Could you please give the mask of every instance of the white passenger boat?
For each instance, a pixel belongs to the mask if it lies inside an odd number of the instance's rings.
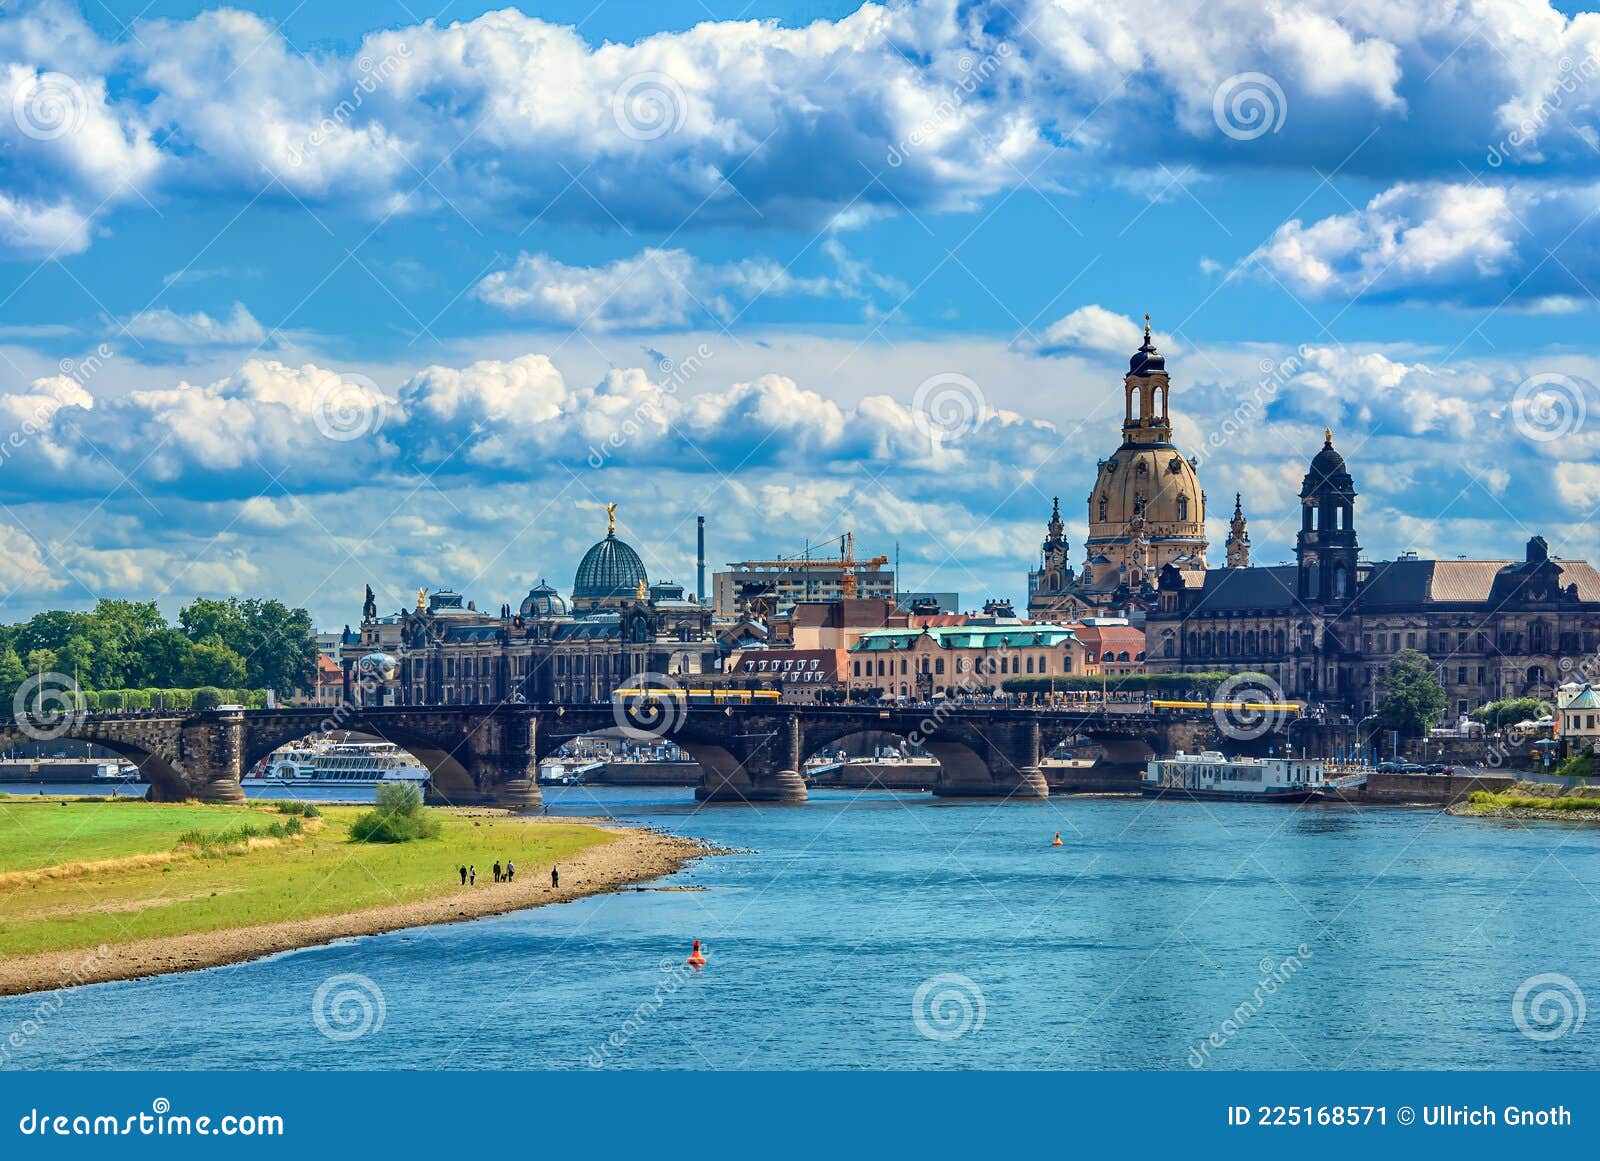
[[[426,784],[429,772],[408,753],[389,743],[329,742],[293,745],[276,750],[265,762],[261,773],[251,780],[254,784],[279,786],[308,785],[357,786],[396,781]]]
[[[1322,760],[1290,757],[1270,758],[1227,757],[1218,750],[1189,754],[1180,751],[1171,758],[1149,760],[1141,787],[1145,796],[1244,801],[1302,802],[1321,797],[1332,788],[1327,777],[1327,769]]]

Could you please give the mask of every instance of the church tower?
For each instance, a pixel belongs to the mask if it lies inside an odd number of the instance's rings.
[[[1344,458],[1333,448],[1331,430],[1326,430],[1324,445],[1314,458],[1301,486],[1302,524],[1297,539],[1298,595],[1304,602],[1329,604],[1347,601],[1355,595],[1359,549],[1352,517],[1356,491]]]
[[[1089,535],[1085,542],[1085,582],[1096,590],[1112,591],[1123,588],[1133,592],[1154,584],[1162,568],[1170,563],[1184,569],[1206,568],[1205,499],[1196,474],[1196,462],[1183,457],[1173,443],[1169,404],[1170,382],[1164,356],[1155,348],[1147,315],[1143,343],[1131,358],[1124,384],[1125,408],[1121,445],[1110,458],[1099,462],[1095,487],[1089,498]]]
[[[1250,568],[1250,542],[1246,520],[1242,512],[1242,496],[1236,492],[1236,503],[1230,526],[1230,531],[1225,543],[1226,557],[1226,566],[1230,568]]]

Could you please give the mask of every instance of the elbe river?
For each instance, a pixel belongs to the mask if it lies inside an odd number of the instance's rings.
[[[1074,798],[1003,804],[823,790],[802,807],[695,807],[687,789],[550,788],[551,814],[610,814],[746,852],[704,859],[661,885],[694,889],[631,891],[487,919],[353,940],[203,972],[0,1000],[0,1028],[15,1068],[498,1069],[680,1068],[1441,1069],[1595,1069],[1600,1061],[1600,954],[1600,827],[1459,820],[1436,811]],[[698,937],[710,960],[698,974],[681,966]]]

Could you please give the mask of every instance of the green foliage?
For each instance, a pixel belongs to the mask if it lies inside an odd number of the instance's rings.
[[[298,686],[308,686],[315,672],[317,650],[308,613],[274,600],[198,599],[180,611],[178,627],[169,626],[154,601],[100,600],[91,612],[52,610],[36,614],[25,622],[0,628],[0,694],[13,694],[29,673],[58,672],[75,677],[84,691],[188,689],[197,686],[272,688],[285,697]]]
[[[1525,721],[1537,719],[1552,713],[1553,709],[1549,702],[1530,697],[1520,697],[1492,702],[1472,712],[1470,718],[1492,730],[1496,730]]]
[[[219,688],[209,686],[194,689],[191,704],[193,709],[202,711],[215,709],[218,705],[223,704],[223,693]]]
[[[1555,774],[1560,777],[1586,780],[1596,775],[1596,756],[1591,749],[1569,756],[1556,770]]]
[[[1407,649],[1395,654],[1378,683],[1382,692],[1375,716],[1378,727],[1398,731],[1403,738],[1423,737],[1438,719],[1446,704],[1446,693],[1436,677],[1430,659],[1419,651]]]
[[[383,783],[378,786],[376,808],[359,816],[350,827],[351,842],[400,843],[437,837],[443,828],[440,819],[424,808],[421,790],[412,783]]]
[[[1573,796],[1547,797],[1519,794],[1497,794],[1478,790],[1469,796],[1469,805],[1481,809],[1540,809],[1560,811],[1600,811],[1600,798]]]
[[[280,814],[310,818],[321,818],[321,811],[312,803],[295,800],[293,801],[281,801],[276,804],[276,809]]]

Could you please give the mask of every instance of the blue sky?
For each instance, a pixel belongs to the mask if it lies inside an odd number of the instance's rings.
[[[1021,598],[1052,496],[1060,494],[1076,557],[1095,460],[1115,447],[1124,362],[1148,310],[1174,375],[1179,441],[1201,457],[1216,559],[1235,491],[1243,493],[1259,561],[1291,551],[1296,486],[1326,424],[1337,431],[1363,493],[1357,520],[1368,553],[1511,556],[1537,531],[1563,556],[1591,557],[1596,464],[1592,290],[1600,287],[1600,18],[1574,9],[1492,0],[1471,7],[1321,3],[1103,6],[1072,0],[898,4],[551,4],[513,9],[385,4],[211,6],[10,0],[0,16],[0,406],[12,435],[0,464],[0,588],[7,618],[106,596],[156,596],[171,608],[198,593],[266,592],[306,605],[328,626],[354,618],[365,582],[392,608],[422,584],[451,583],[492,607],[546,576],[563,589],[611,500],[654,575],[690,579],[694,514],[708,514],[712,562],[796,550],[853,528],[872,551],[899,548],[908,586]]]

